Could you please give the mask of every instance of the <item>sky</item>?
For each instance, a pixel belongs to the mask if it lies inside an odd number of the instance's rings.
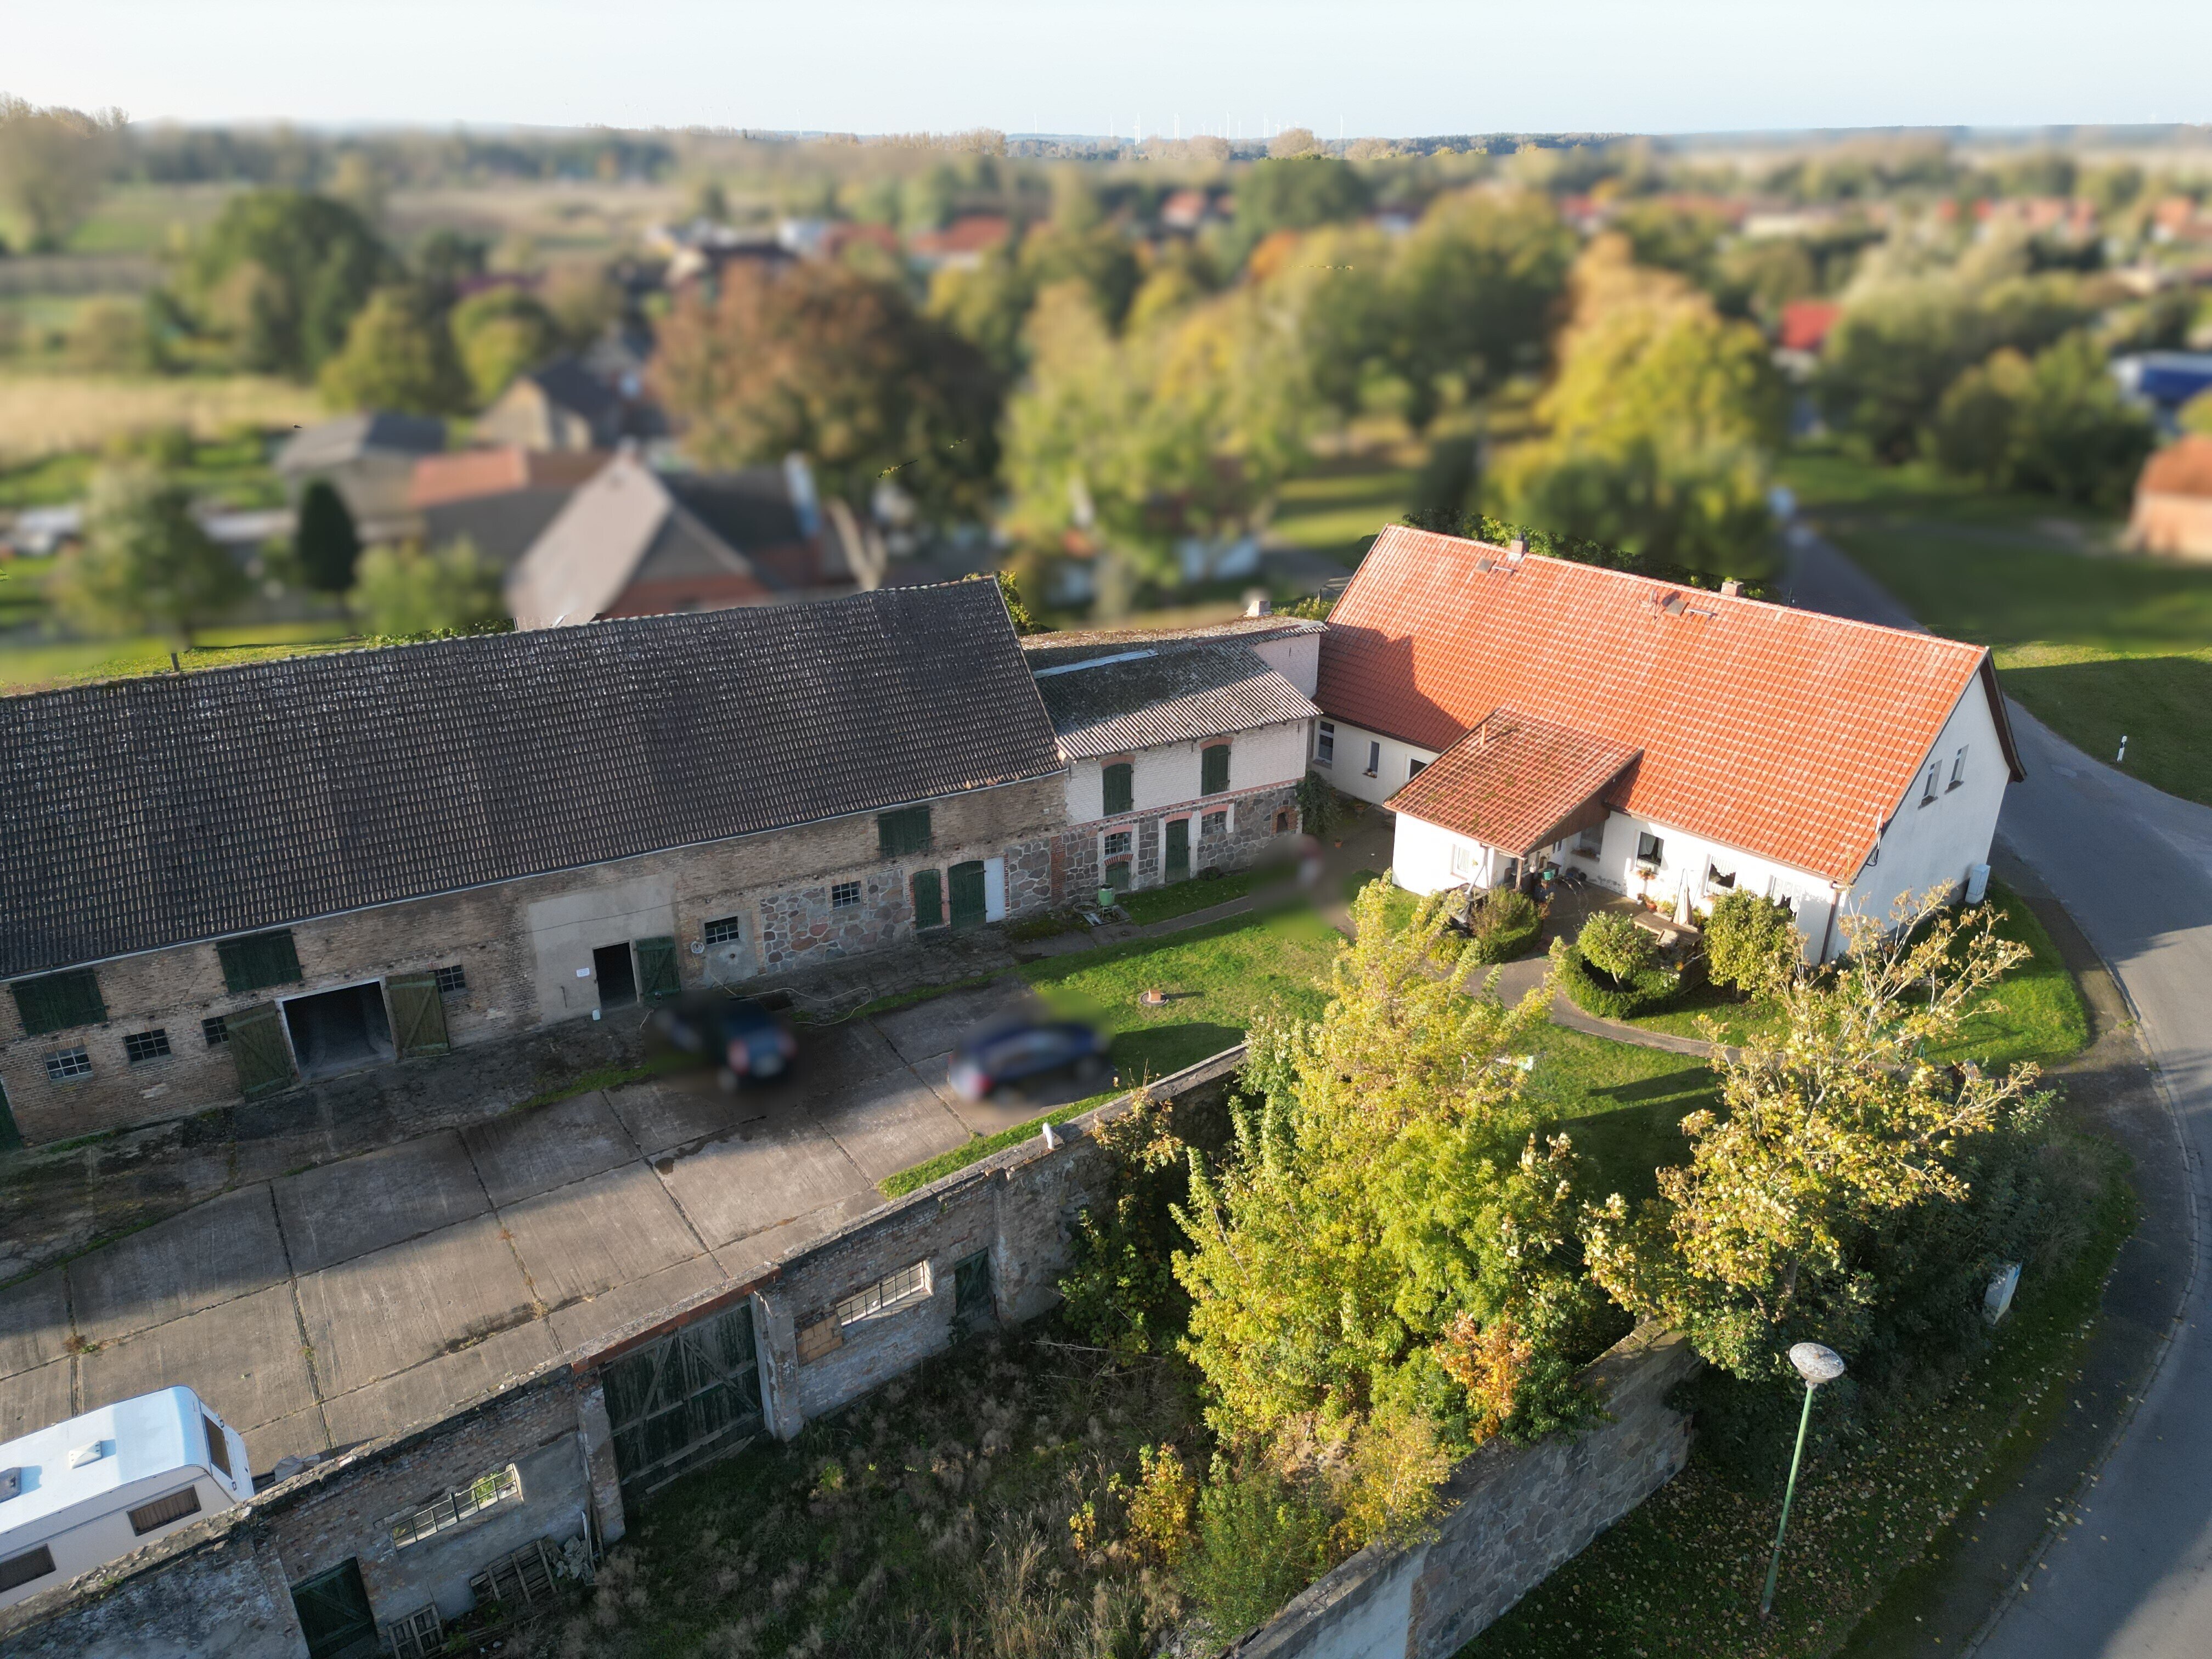
[[[0,0],[0,90],[41,103],[123,108],[133,119],[362,125],[708,126],[872,132],[993,127],[1012,132],[1258,135],[1295,124],[1326,137],[1527,131],[1690,132],[1829,127],[2212,122],[2212,0]]]

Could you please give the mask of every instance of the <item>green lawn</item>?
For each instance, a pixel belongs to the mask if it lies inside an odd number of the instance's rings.
[[[1370,454],[1322,463],[1312,471],[1287,482],[1279,491],[1269,539],[1340,558],[1348,566],[1355,562],[1370,538],[1401,519],[1414,501],[1418,472],[1386,456]]]
[[[1287,872],[1283,866],[1276,866],[1198,878],[1175,884],[1122,894],[1120,905],[1133,922],[1141,926],[1168,920],[1245,896],[1261,886],[1284,880]]]
[[[2100,760],[2114,761],[2123,734],[2129,738],[2124,770],[2174,794],[2212,803],[2212,747],[2201,712],[2212,700],[2212,568],[2081,550],[2109,546],[2118,526],[2048,499],[1987,492],[1945,480],[1922,465],[1886,470],[1824,450],[1791,457],[1782,470],[1813,520],[1931,629],[1992,647],[2005,690],[2065,738]]]
[[[2000,882],[1991,882],[1990,901],[2005,913],[1998,933],[2028,947],[2032,956],[2012,972],[1968,1020],[1959,1045],[1935,1057],[1946,1060],[1970,1059],[1986,1066],[2005,1066],[2028,1060],[2046,1066],[2069,1058],[2086,1047],[2089,1037],[2087,1015],[2078,988],[2050,936],[2027,904]],[[1776,1020],[1771,1006],[1746,1004],[1719,988],[1705,987],[1674,1009],[1632,1018],[1628,1023],[1644,1029],[1693,1037],[1701,1036],[1700,1018],[1710,1017],[1717,1023],[1723,1041],[1772,1033]]]
[[[1691,1149],[1678,1124],[1690,1111],[1718,1105],[1713,1073],[1702,1059],[1593,1036],[1554,1025],[1546,1032],[1524,1097],[1540,1117],[1543,1133],[1566,1133],[1584,1164],[1583,1186],[1593,1199],[1620,1191],[1634,1204],[1657,1193],[1654,1172],[1660,1166],[1686,1162]]]
[[[0,692],[44,689],[59,685],[169,672],[170,645],[154,638],[138,640],[44,642],[27,646],[0,646]],[[335,620],[253,623],[198,631],[195,646],[179,654],[186,672],[347,647],[351,623]]]

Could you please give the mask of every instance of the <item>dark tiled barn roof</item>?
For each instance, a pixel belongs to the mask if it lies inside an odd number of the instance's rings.
[[[823,602],[651,618],[282,660],[0,699],[0,977],[1046,775],[1061,769],[1050,725],[993,582],[874,592]]]
[[[1168,743],[1196,740],[1312,718],[1318,711],[1291,680],[1246,645],[1231,639],[1135,646],[1118,653],[1087,653],[1070,660],[1056,659],[1053,635],[1032,636],[1023,642],[1064,755],[1071,760],[1115,754]]]

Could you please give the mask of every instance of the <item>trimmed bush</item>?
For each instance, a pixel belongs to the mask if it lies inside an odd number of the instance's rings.
[[[1534,941],[1541,927],[1541,913],[1533,899],[1512,889],[1491,890],[1484,904],[1474,914],[1472,935],[1462,954],[1484,964],[1501,963],[1522,955]]]
[[[1727,892],[1713,902],[1702,930],[1711,979],[1752,994],[1785,980],[1802,958],[1805,942],[1786,906],[1747,890]]]
[[[1658,943],[1650,933],[1637,926],[1631,914],[1620,911],[1599,911],[1588,917],[1575,943],[1582,957],[1591,966],[1622,982],[1631,981],[1639,973],[1656,965]]]
[[[1655,966],[1642,967],[1624,981],[1591,965],[1578,945],[1557,939],[1550,949],[1558,986],[1574,1005],[1601,1018],[1622,1019],[1637,1013],[1653,1012],[1673,1001],[1684,987],[1684,974]]]

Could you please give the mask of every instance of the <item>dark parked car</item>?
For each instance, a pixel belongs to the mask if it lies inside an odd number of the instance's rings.
[[[981,1101],[1004,1086],[1017,1085],[1058,1071],[1071,1071],[1079,1080],[1092,1081],[1105,1074],[1108,1042],[1097,1030],[1079,1021],[1018,1021],[993,1024],[969,1036],[954,1050],[948,1070],[952,1085],[966,1098]]]
[[[785,1021],[755,1000],[715,996],[690,999],[659,1012],[654,1018],[659,1030],[675,1048],[700,1056],[716,1068],[723,1088],[733,1091],[741,1081],[771,1079],[787,1074],[797,1054],[797,1041]]]

